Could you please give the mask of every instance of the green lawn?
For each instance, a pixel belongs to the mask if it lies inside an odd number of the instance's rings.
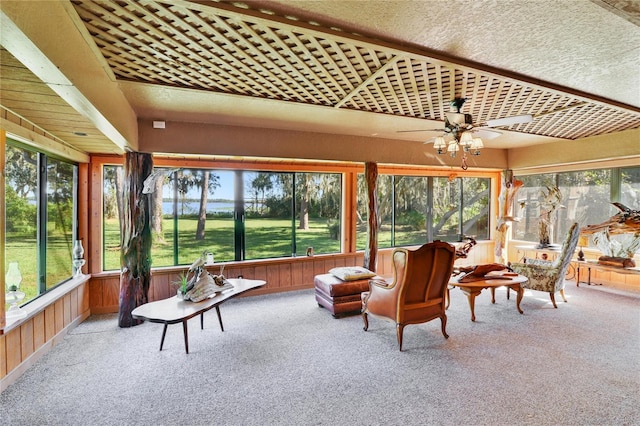
[[[234,260],[234,224],[232,218],[208,218],[206,222],[205,240],[195,240],[197,218],[183,217],[178,220],[178,243],[179,251],[178,264],[191,264],[204,250],[213,253],[216,262],[230,261]],[[259,259],[291,256],[292,225],[290,219],[248,218],[245,223],[245,240],[247,248],[246,259]],[[326,221],[322,219],[311,220],[309,230],[296,229],[297,255],[301,256],[305,255],[307,247],[312,246],[316,254],[325,253],[335,253],[340,251],[340,241],[331,239]],[[174,265],[173,252],[173,219],[167,219],[163,221],[164,241],[155,240],[151,250],[152,262],[153,267]],[[105,222],[105,270],[120,269],[119,232],[117,219],[110,219]]]
[[[213,253],[216,262],[232,261],[234,257],[233,219],[221,217],[208,218],[206,224],[205,240],[195,240],[197,221],[196,217],[182,217],[178,222],[178,243],[179,251],[178,264],[186,265],[192,263],[204,250]],[[248,218],[245,223],[246,260],[261,259],[291,256],[292,223],[290,219]],[[37,250],[35,236],[27,235],[7,235],[6,250],[7,255],[6,262],[18,261],[22,277],[21,290],[27,294],[25,301],[32,299],[38,295],[36,266]],[[305,256],[307,247],[313,247],[315,254],[334,253],[340,252],[340,240],[331,239],[326,219],[310,219],[310,230],[296,229],[297,256]],[[61,236],[49,236],[47,254],[47,286],[50,287],[71,276],[71,248],[67,239]],[[164,231],[164,240],[156,240],[151,247],[152,267],[170,266],[174,265],[173,245],[173,219],[167,219],[163,221]],[[109,218],[105,223],[105,270],[120,270],[120,236],[118,220]],[[425,238],[422,231],[396,233],[396,241],[420,241]],[[387,247],[391,237],[390,231],[381,231],[379,235],[380,247]],[[357,232],[357,247],[366,248],[366,232]]]

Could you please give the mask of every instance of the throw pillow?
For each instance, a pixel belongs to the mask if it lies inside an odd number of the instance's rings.
[[[376,274],[363,267],[351,266],[353,267],[342,267],[332,268],[329,273],[344,281],[352,281],[371,278],[377,275]]]

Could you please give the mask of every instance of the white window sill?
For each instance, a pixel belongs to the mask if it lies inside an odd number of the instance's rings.
[[[71,291],[86,282],[91,278],[91,275],[83,275],[79,277],[75,277],[68,281],[59,285],[53,289],[29,303],[20,308],[28,313],[26,316],[16,319],[6,318],[6,324],[4,328],[0,330],[0,334],[5,334],[31,319]]]

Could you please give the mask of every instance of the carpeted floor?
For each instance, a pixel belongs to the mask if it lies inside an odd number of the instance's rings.
[[[163,352],[158,351],[162,325],[148,323],[128,329],[118,329],[115,315],[95,316],[82,323],[0,396],[0,425],[13,425],[423,425],[640,425],[640,296],[591,286],[567,284],[568,304],[560,302],[554,310],[546,293],[527,292],[522,303],[524,316],[516,312],[514,295],[507,301],[504,291],[496,291],[497,303],[492,306],[488,290],[476,300],[476,323],[471,322],[466,297],[458,290],[453,290],[447,330],[451,337],[444,340],[438,320],[405,328],[404,351],[399,353],[393,324],[371,317],[369,332],[363,332],[361,316],[334,319],[315,303],[312,290],[235,299],[221,306],[226,331],[221,333],[213,310],[205,314],[205,329],[200,331],[198,319],[189,321],[190,355],[184,352],[181,325],[169,326]]]

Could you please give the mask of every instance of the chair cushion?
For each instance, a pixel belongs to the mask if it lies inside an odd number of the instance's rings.
[[[330,269],[329,273],[340,279],[344,281],[354,281],[358,280],[367,279],[376,276],[375,273],[363,267],[352,266],[350,267],[338,267]]]

